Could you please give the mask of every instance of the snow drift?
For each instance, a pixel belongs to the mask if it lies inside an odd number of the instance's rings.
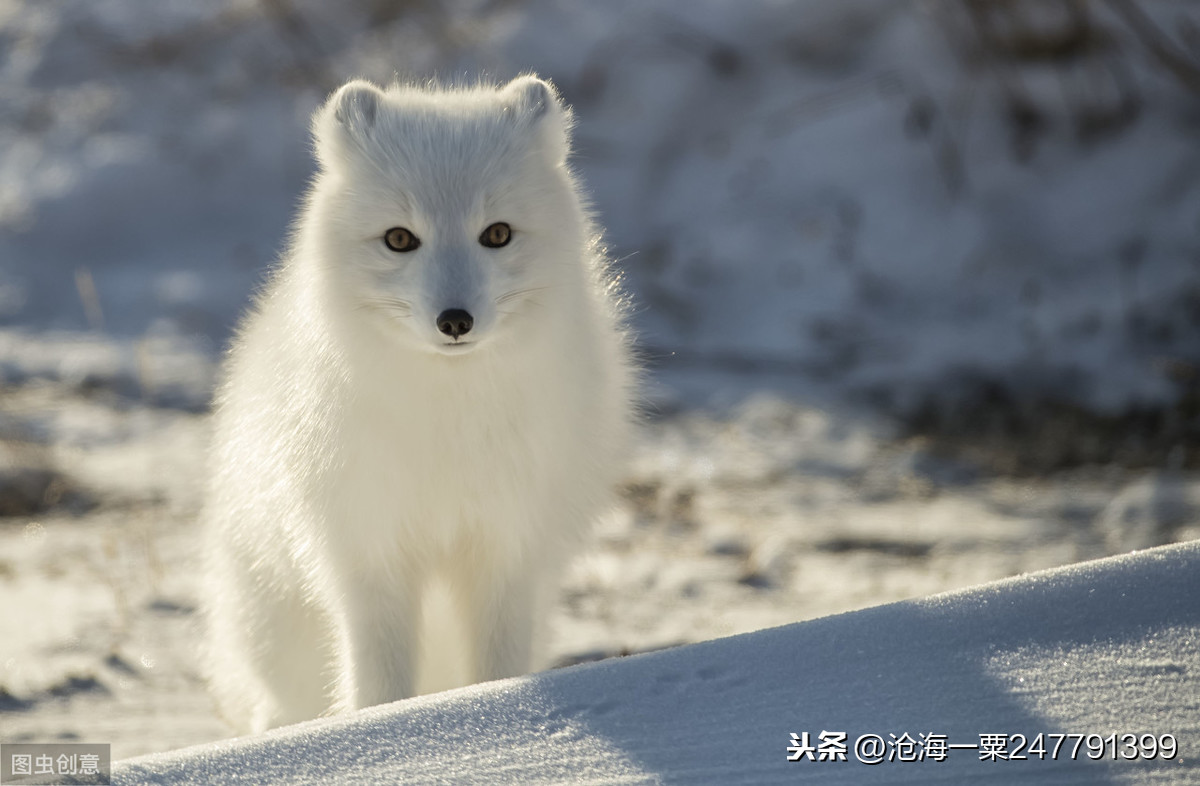
[[[118,763],[114,782],[127,784],[240,783],[250,784],[428,782],[529,783],[767,783],[816,778],[825,783],[964,783],[977,781],[1055,783],[1187,783],[1200,776],[1200,543],[1189,543],[1063,568],[951,593],[654,653],[486,684],[278,730],[265,736],[232,740]],[[1054,759],[1050,742],[1042,758],[984,760],[980,749],[953,748],[942,761],[887,761],[871,766],[855,762],[854,741],[867,734],[906,735],[944,734],[951,745],[981,744],[981,735],[1051,735],[1172,734],[1179,747],[1172,759],[1105,759],[1093,760],[1069,738]],[[787,761],[791,733],[808,734],[814,747],[823,731],[847,732],[848,761]]]

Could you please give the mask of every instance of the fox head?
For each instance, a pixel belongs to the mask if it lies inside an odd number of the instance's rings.
[[[582,264],[588,229],[566,162],[569,149],[570,114],[548,82],[524,75],[501,87],[434,90],[403,85],[384,89],[356,79],[337,90],[314,116],[313,126],[319,173],[308,209],[322,270],[358,310],[411,345],[446,355],[469,353],[535,317],[547,294]]]

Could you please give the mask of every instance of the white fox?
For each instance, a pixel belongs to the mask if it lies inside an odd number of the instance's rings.
[[[570,114],[548,82],[525,75],[500,88],[431,89],[350,82],[332,96],[312,121],[319,169],[283,260],[236,336],[215,405],[215,440],[207,508],[207,673],[223,715],[244,732],[409,697],[416,691],[421,630],[441,621],[421,619],[430,582],[441,581],[463,634],[461,652],[434,652],[434,658],[461,657],[467,683],[523,674],[533,667],[535,637],[559,569],[608,500],[630,432],[632,374],[620,295],[568,165]]]

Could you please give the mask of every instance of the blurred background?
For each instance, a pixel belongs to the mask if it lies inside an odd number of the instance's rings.
[[[646,0],[575,4],[561,0],[3,0],[0,4],[0,740],[111,742],[115,758],[227,736],[196,674],[197,527],[209,400],[222,347],[280,249],[312,168],[307,120],[328,91],[350,78],[498,82],[531,70],[553,81],[576,113],[575,161],[636,307],[633,319],[646,365],[645,422],[617,511],[599,525],[595,546],[569,569],[546,652],[549,666],[626,654],[939,592],[1037,569],[1200,537],[1200,9],[1185,0],[812,0]]]

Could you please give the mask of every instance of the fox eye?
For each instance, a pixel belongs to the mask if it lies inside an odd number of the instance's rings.
[[[385,245],[391,250],[395,252],[409,252],[417,249],[420,245],[420,240],[408,229],[401,227],[394,227],[386,231],[384,238]]]
[[[484,246],[490,248],[499,248],[509,244],[511,237],[511,229],[509,225],[503,222],[499,222],[489,225],[482,233],[478,241]]]

